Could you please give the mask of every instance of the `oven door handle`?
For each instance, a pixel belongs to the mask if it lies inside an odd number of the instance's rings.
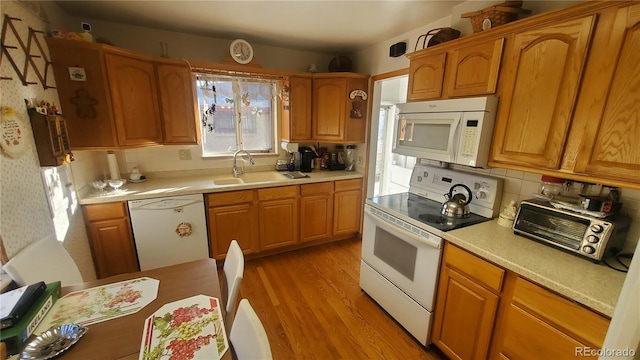
[[[415,241],[431,246],[440,250],[442,241],[440,237],[429,233],[429,237],[419,236],[411,232],[405,230],[397,226],[390,224],[372,213],[370,209],[365,208],[365,215],[369,217],[374,223],[374,225],[382,229],[399,238],[404,239],[408,238]]]

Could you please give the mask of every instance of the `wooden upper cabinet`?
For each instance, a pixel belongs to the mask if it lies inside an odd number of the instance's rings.
[[[330,78],[326,79],[313,79],[313,138],[316,140],[340,140],[344,137],[345,103],[344,99],[347,91],[347,80],[344,78]]]
[[[47,38],[63,114],[66,120],[71,149],[100,149],[137,147],[161,144],[198,144],[198,133],[196,103],[193,94],[193,81],[189,65],[184,61],[146,56],[134,52],[103,44],[51,38]]]
[[[411,58],[409,69],[409,76],[407,100],[410,101],[440,99],[442,94],[447,52],[441,52],[413,58]]]
[[[637,142],[640,137],[640,121],[638,117],[638,104],[640,97],[640,51],[640,4],[616,10],[615,18],[608,25],[611,29],[602,43],[603,48],[593,54],[591,58],[594,65],[587,74],[586,82],[597,85],[583,89],[576,119],[583,120],[584,132],[577,155],[574,171],[589,175],[640,184],[640,147]]]
[[[113,118],[111,99],[107,81],[103,47],[99,44],[77,41],[72,41],[48,37],[46,38],[52,61],[52,66],[56,80],[56,86],[59,97],[62,112],[66,122],[70,145],[72,149],[111,148],[118,146],[115,124],[112,120]],[[77,71],[70,73],[70,69],[82,69],[83,74]]]
[[[164,144],[198,144],[198,136],[196,102],[194,101],[192,73],[189,66],[186,62],[181,64],[161,63],[157,63],[157,74],[164,139]]]
[[[491,159],[496,162],[548,169],[559,169],[566,140],[573,116],[595,22],[596,16],[592,15],[515,33],[506,53],[505,60],[501,76],[500,105],[495,128]]]
[[[368,92],[368,75],[349,73],[328,73],[326,74],[314,75],[313,82],[312,127],[312,134],[313,140],[322,141],[332,141],[346,143],[361,143],[365,141],[369,93]]]
[[[144,145],[158,143],[162,143],[162,133],[158,103],[158,95],[154,64],[146,59],[125,55],[107,53],[105,56],[116,124],[119,144],[125,146]]]
[[[500,38],[462,47],[451,51],[450,62],[450,78],[448,82],[449,90],[448,92],[450,97],[456,97],[487,94],[495,94],[497,90],[497,84],[501,61],[504,42],[504,38]]]
[[[288,111],[288,117],[283,118],[282,131],[282,136],[283,140],[294,142],[308,140],[312,139],[312,130],[311,126],[312,122],[312,79],[304,77],[291,77],[289,80],[289,108],[284,110],[286,114]]]

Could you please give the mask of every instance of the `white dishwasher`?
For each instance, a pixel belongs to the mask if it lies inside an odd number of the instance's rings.
[[[147,270],[202,259],[209,257],[209,252],[204,202],[201,194],[128,201],[128,204],[138,258],[141,270]]]

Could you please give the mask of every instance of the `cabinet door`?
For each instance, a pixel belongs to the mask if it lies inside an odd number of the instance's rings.
[[[493,161],[511,164],[550,169],[559,168],[574,108],[595,21],[595,16],[588,16],[537,29],[530,30],[515,34],[507,52],[502,75],[500,94],[501,98],[494,136],[492,155]]]
[[[260,233],[259,235],[261,251],[268,250],[290,245],[294,245],[298,243],[298,198],[290,198],[286,199],[261,201],[259,204],[259,211]]]
[[[159,93],[165,144],[197,144],[197,131],[198,131],[194,98],[192,76],[188,65],[158,63],[157,66],[157,72]]]
[[[497,89],[497,83],[501,60],[504,41],[504,38],[500,38],[453,50],[451,54],[450,62],[451,66],[451,76],[449,82],[449,96],[461,96],[494,94]]]
[[[312,118],[312,78],[291,77],[289,85],[290,86],[289,105],[289,118],[283,126],[283,133],[282,135],[285,140],[291,141],[310,140],[312,137],[311,117]]]
[[[259,251],[258,238],[258,217],[255,203],[248,203],[210,207],[208,210],[208,222],[211,257],[219,260],[225,258],[231,240],[236,240],[245,254],[255,253]]]
[[[423,57],[411,59],[409,69],[409,79],[407,99],[411,101],[437,99],[441,97],[442,93],[446,56],[446,52],[436,54],[430,54]]]
[[[346,103],[345,108],[345,127],[343,140],[354,143],[361,143],[365,142],[366,132],[366,125],[368,109],[368,100],[370,95],[368,91],[368,76],[360,78],[349,78],[347,82],[348,84],[347,91],[343,98]],[[363,91],[363,93],[357,90]],[[353,93],[353,99],[351,97]]]
[[[618,11],[614,28],[610,33],[612,37],[611,43],[620,44],[615,50],[600,55],[608,66],[599,67],[595,70],[599,75],[608,77],[596,79],[598,85],[580,95],[585,98],[584,106],[585,112],[580,112],[589,120],[585,125],[585,132],[574,171],[598,177],[616,179],[640,184],[640,147],[637,142],[640,137],[640,123],[638,119],[638,99],[640,99],[640,51],[640,4]]]
[[[102,47],[97,44],[46,37],[52,61],[52,66],[56,80],[56,85],[62,111],[67,121],[67,126],[70,143],[74,149],[112,148],[117,146],[116,130],[113,116],[112,107]],[[72,78],[69,71],[70,68],[82,68],[84,72],[86,81],[80,81],[76,78]]]
[[[447,266],[443,266],[441,274],[435,311],[432,339],[433,343],[449,357],[453,359],[486,359],[488,351],[499,300],[499,296],[490,291]]]
[[[139,271],[136,252],[134,246],[128,217],[91,222],[88,224],[90,236],[90,244],[98,278],[103,278],[119,274]]]
[[[154,65],[150,60],[111,53],[105,55],[106,60],[116,126],[119,145],[124,146],[149,145],[162,143],[162,133]]]
[[[301,242],[309,241],[331,237],[332,229],[333,207],[333,182],[318,184],[327,188],[325,192],[305,195],[306,188],[310,186],[315,186],[317,184],[301,185],[300,212],[300,238]]]
[[[312,123],[314,140],[344,140],[345,111],[345,98],[347,95],[347,78],[334,78],[324,79],[320,78],[313,81],[313,119]]]
[[[360,225],[362,210],[362,189],[354,190],[336,192],[334,198],[334,208],[333,235],[335,236],[339,235],[354,234],[360,232]]]

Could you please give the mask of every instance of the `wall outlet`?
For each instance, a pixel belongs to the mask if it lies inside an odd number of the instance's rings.
[[[364,161],[364,160],[363,156],[358,156],[356,160],[356,165],[363,165]]]
[[[180,149],[179,152],[179,159],[182,160],[190,160],[192,159],[191,150],[189,149]]]

